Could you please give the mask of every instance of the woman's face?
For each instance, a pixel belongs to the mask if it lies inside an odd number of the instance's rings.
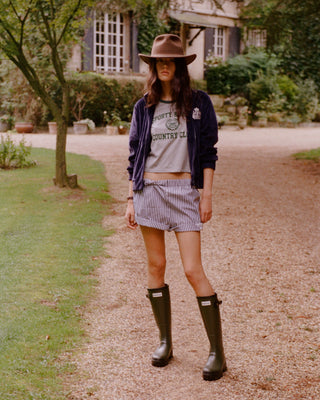
[[[174,77],[176,67],[175,63],[174,58],[157,58],[156,61],[156,67],[157,75],[160,81],[165,82],[171,82]]]

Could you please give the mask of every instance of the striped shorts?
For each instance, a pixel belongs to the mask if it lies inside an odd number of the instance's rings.
[[[138,225],[145,226],[167,231],[183,232],[186,231],[200,231],[202,227],[199,210],[200,194],[198,190],[191,187],[190,179],[151,180],[145,178],[143,190],[134,192],[134,200],[135,218]]]

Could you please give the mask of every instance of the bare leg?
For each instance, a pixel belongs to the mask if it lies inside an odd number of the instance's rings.
[[[169,289],[164,280],[166,264],[164,231],[152,228],[141,226],[141,231],[144,239],[148,260],[148,296],[150,300],[154,316],[159,330],[160,344],[152,355],[152,365],[158,367],[163,367],[168,364],[173,355],[172,346],[171,321],[171,309]]]
[[[201,247],[200,232],[196,231],[185,232],[176,232],[176,235],[179,247],[182,262],[184,269],[185,274],[187,278],[194,290],[197,296],[210,296],[215,293],[203,269],[201,258]]]
[[[165,242],[164,231],[158,229],[142,226],[140,226],[143,237],[147,254],[148,262],[148,288],[151,289],[156,288],[160,288],[165,286],[165,279],[164,281],[166,265],[165,246]]]

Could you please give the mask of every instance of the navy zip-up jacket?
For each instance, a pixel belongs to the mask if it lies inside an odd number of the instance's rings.
[[[188,150],[191,173],[191,186],[199,189],[203,188],[203,168],[209,168],[215,169],[215,165],[217,160],[217,150],[215,146],[218,140],[218,131],[216,115],[210,98],[204,91],[193,91],[192,98],[192,108],[190,113],[187,117],[187,132]],[[144,185],[143,178],[145,165],[145,161],[151,149],[151,128],[155,110],[155,106],[146,108],[146,96],[138,101],[134,107],[129,137],[129,164],[128,169],[129,178],[133,183],[133,190],[136,191],[142,190]]]

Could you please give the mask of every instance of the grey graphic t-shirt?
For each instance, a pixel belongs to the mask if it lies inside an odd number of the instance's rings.
[[[150,172],[190,172],[190,168],[187,144],[187,128],[185,118],[180,117],[180,121],[178,121],[175,110],[175,105],[171,102],[160,101],[156,107],[151,130],[152,139],[151,146],[151,151],[146,160],[145,171]]]

